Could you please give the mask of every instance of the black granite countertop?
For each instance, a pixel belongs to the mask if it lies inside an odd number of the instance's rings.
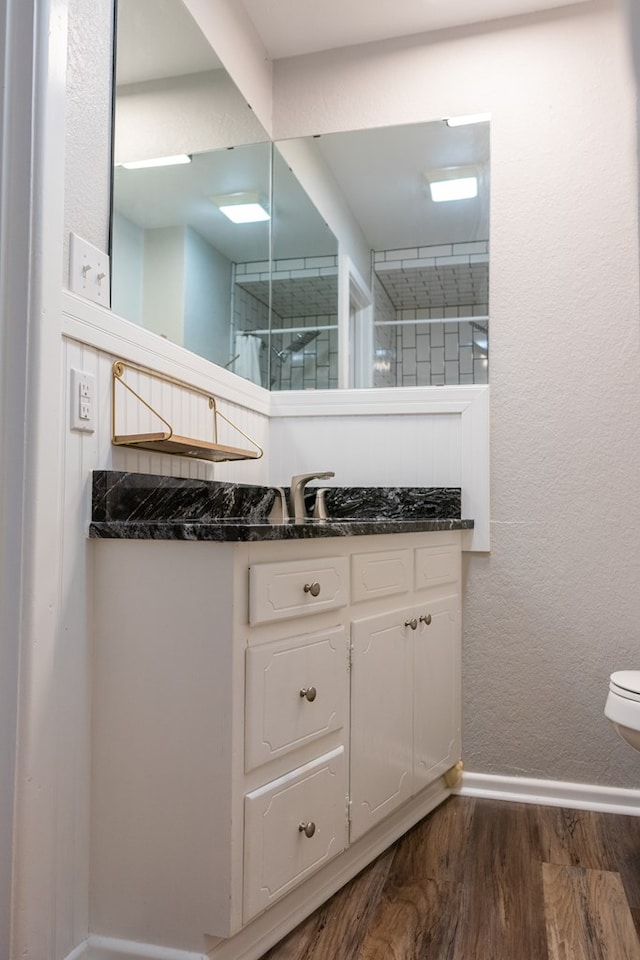
[[[91,538],[234,541],[283,540],[445,530],[473,529],[473,520],[461,518],[461,493],[459,488],[382,487],[326,487],[326,503],[330,520],[289,521],[274,523],[267,520],[277,494],[272,487],[228,483],[113,471],[95,471],[93,475]],[[309,508],[315,495],[316,480],[308,490]]]

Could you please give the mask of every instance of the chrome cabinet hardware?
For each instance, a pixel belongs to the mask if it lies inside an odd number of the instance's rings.
[[[300,689],[299,696],[300,694],[300,698],[305,698],[308,702],[312,702],[316,699],[317,691],[315,687],[311,686],[312,687],[304,688]]]
[[[404,624],[405,627],[409,627],[413,630],[417,630],[418,622],[416,618],[412,618],[405,621]]]
[[[311,838],[315,834],[316,828],[316,824],[312,821],[300,823],[298,828],[299,832],[303,832],[307,838]]]
[[[419,622],[424,622],[427,626],[431,624],[432,620],[432,618],[431,614],[426,614],[428,615],[423,615],[419,617]]]
[[[321,585],[317,582],[313,582],[304,585],[304,593],[310,593],[312,597],[316,597],[320,594],[321,590]]]

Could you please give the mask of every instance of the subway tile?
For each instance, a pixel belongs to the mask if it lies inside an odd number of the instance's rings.
[[[452,254],[452,244],[445,244],[443,245],[438,245],[422,247],[418,248],[418,257],[423,258],[450,257]]]
[[[458,361],[459,344],[457,330],[455,333],[445,332],[445,361]]]
[[[444,385],[445,383],[444,373],[440,374],[434,374],[432,371],[431,385],[436,386]]]
[[[445,384],[450,385],[459,383],[459,377],[460,373],[459,369],[459,365],[457,361],[449,361],[445,363]]]
[[[450,266],[461,265],[469,265],[469,256],[461,255],[456,256],[442,257],[436,257],[436,265]]]
[[[418,362],[416,371],[417,385],[419,386],[429,386],[431,383],[431,364],[428,362]]]
[[[385,251],[385,259],[388,263],[390,261],[416,259],[418,255],[417,248],[402,248],[404,249],[389,250]]]
[[[306,268],[317,268],[336,267],[336,262],[335,257],[331,256],[320,256],[318,257],[306,257],[304,264]]]
[[[431,353],[431,368],[432,376],[437,375],[444,374],[445,370],[444,351],[444,347],[432,348]]]
[[[377,263],[385,260],[385,252],[383,251],[375,251],[374,254],[374,262]]]
[[[414,325],[404,325],[402,328],[403,348],[408,348],[406,347],[414,348],[416,343],[416,329]]]
[[[471,254],[469,257],[469,264],[489,264],[489,254]]]
[[[434,348],[444,347],[444,324],[434,323],[430,325],[430,333],[432,352]]]
[[[458,334],[460,345],[471,345],[473,341],[473,329],[469,321],[463,321],[458,324]]]
[[[462,254],[468,255],[485,254],[487,253],[487,241],[475,241],[471,242],[454,243],[452,251],[453,255]]]
[[[402,362],[403,376],[406,374],[415,374],[416,370],[416,352],[415,348],[405,348],[402,352]]]
[[[421,334],[419,333],[416,338],[416,354],[418,365],[419,363],[429,361],[430,357],[431,343],[429,334]]]
[[[472,346],[461,346],[459,352],[459,359],[460,375],[469,375],[473,376],[473,350]]]

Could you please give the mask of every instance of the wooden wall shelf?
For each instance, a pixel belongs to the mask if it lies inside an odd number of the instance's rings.
[[[185,382],[145,367],[119,360],[114,363],[112,370],[112,441],[114,445],[125,446],[214,462],[257,459],[263,456],[263,449],[236,425],[217,409],[216,400],[212,395]],[[125,380],[126,370],[136,371],[156,380],[179,387],[205,399],[212,414],[212,440],[183,437],[175,433],[170,423]],[[162,423],[166,429],[156,432],[125,434],[116,432],[116,409],[117,391],[115,386],[119,383]],[[223,420],[255,448],[247,449],[218,443],[218,417]]]

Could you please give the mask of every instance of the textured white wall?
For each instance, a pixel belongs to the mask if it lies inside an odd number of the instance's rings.
[[[640,376],[634,94],[622,17],[614,3],[596,4],[528,18],[524,27],[505,23],[486,33],[444,34],[440,43],[416,38],[278,62],[275,71],[275,133],[279,137],[410,121],[482,110],[492,111],[491,314],[492,554],[466,558],[464,644],[464,754],[467,770],[638,787],[637,762],[602,716],[609,673],[615,668],[640,666],[640,549],[636,538],[640,514]]]
[[[69,232],[74,232],[103,251],[108,251],[110,194],[111,186],[111,114],[112,34],[113,0],[68,0],[67,98],[66,111],[64,282],[67,287]]]

